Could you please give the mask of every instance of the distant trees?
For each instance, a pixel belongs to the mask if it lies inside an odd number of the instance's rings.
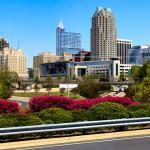
[[[146,77],[150,77],[150,61],[147,61],[147,62],[142,65],[144,66],[136,66],[138,65],[132,66],[131,71],[131,77],[132,77],[134,81],[139,82],[140,82]]]
[[[77,88],[73,89],[72,91],[73,93],[77,93],[82,96],[84,97],[91,98],[98,97],[99,95],[102,91],[110,90],[111,86],[110,88],[110,85],[102,84],[104,83],[99,83],[99,82],[92,79],[85,79],[79,83]]]
[[[136,66],[136,65],[131,68],[131,76],[134,81],[135,81],[133,85],[130,85],[126,91],[126,96],[129,96],[135,100],[145,103],[150,103],[150,61],[147,61],[147,62],[142,65],[144,66]]]
[[[150,78],[149,77],[146,77],[142,80],[141,84],[140,82],[136,88],[136,92],[134,98],[135,99],[141,102],[146,103],[150,103]]]

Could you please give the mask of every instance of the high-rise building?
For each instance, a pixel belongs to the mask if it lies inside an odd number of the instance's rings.
[[[9,69],[7,70],[12,71],[16,72],[21,79],[27,79],[28,76],[26,68],[26,57],[21,49],[15,49],[6,47],[6,48],[3,49],[3,51],[0,51],[0,70],[5,69]]]
[[[56,55],[58,56],[62,56],[64,52],[66,52],[70,53],[75,54],[79,52],[81,47],[81,38],[80,33],[68,32],[66,32],[62,22],[60,22],[57,27],[56,32]]]
[[[123,64],[127,64],[128,62],[129,57],[128,59],[129,56],[128,55],[128,50],[131,49],[132,45],[132,41],[131,40],[121,39],[117,39],[117,57],[120,58],[120,63]]]
[[[34,77],[39,76],[39,69],[41,64],[46,63],[50,63],[59,61],[59,56],[57,56],[49,52],[43,52],[45,53],[41,53],[37,56],[34,56],[33,59],[33,73]]]
[[[0,51],[2,51],[5,47],[9,47],[9,44],[6,39],[2,38],[0,38]]]
[[[97,7],[96,11],[93,16],[92,19],[91,37],[91,54],[92,60],[110,60],[110,58],[116,58],[117,56],[117,49],[116,36],[116,32],[115,19],[110,8],[105,8]]]

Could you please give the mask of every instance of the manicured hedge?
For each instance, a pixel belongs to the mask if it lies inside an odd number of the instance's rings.
[[[150,111],[150,105],[146,104],[142,104],[138,105],[131,105],[127,107],[130,111],[136,111],[142,109],[147,110],[145,109],[149,109]]]
[[[9,113],[11,114],[4,114],[0,115],[0,127],[10,127],[23,126],[38,125],[44,124],[44,122],[37,116],[35,116],[31,114],[26,116],[18,114],[12,113],[13,114]]]
[[[12,118],[13,119],[7,118],[3,117],[5,116],[0,115],[0,128],[13,127],[17,126],[17,120]]]
[[[146,117],[150,117],[150,110],[145,109],[147,110],[142,109],[138,109],[140,110],[132,111],[132,116],[130,117],[135,118]]]
[[[88,111],[83,109],[76,109],[78,110],[73,110],[71,111],[72,117],[73,122],[83,121],[87,121],[88,119]]]
[[[123,105],[115,103],[109,102],[103,102],[105,103],[101,103],[94,106],[90,108],[89,113],[90,120],[103,120],[112,119],[127,118],[129,117],[128,112],[128,111]]]
[[[33,114],[39,117],[45,124],[58,123],[63,123],[72,122],[72,116],[70,111],[67,111],[61,108],[51,108],[43,110],[41,112],[35,113]]]
[[[127,107],[129,111],[130,116],[131,118],[144,117],[150,117],[150,105],[146,104],[143,104],[139,105],[132,105]]]
[[[130,99],[131,98],[123,97],[100,97],[92,99],[80,100],[74,100],[66,97],[60,96],[38,96],[30,99],[29,104],[31,113],[32,112],[36,112],[40,111],[44,109],[58,107],[62,108],[66,110],[73,110],[80,109],[84,109],[86,110],[99,103],[106,102],[112,102],[121,104],[125,106],[136,105],[140,104],[139,102],[135,102]]]
[[[26,116],[22,116],[19,120],[20,127],[21,126],[26,126],[39,125],[44,124],[44,122],[37,116],[32,115],[28,115]]]
[[[18,103],[16,102],[12,102],[8,100],[6,100],[0,99],[0,114],[3,113],[18,113],[20,109],[20,107]]]

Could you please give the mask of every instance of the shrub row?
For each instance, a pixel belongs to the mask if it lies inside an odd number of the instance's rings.
[[[55,107],[64,108],[62,109],[69,110],[84,109],[86,110],[99,103],[106,102],[113,102],[124,105],[125,106],[135,105],[140,104],[139,102],[135,102],[130,99],[131,98],[123,97],[100,97],[92,99],[80,100],[73,100],[73,99],[61,96],[38,96],[30,99],[29,104],[31,113],[32,112],[36,112],[40,111],[44,109]]]
[[[83,109],[71,110],[65,110],[62,108],[51,108],[45,109],[39,112],[30,113],[30,114],[25,116],[15,113],[5,114],[1,114],[0,117],[0,128],[6,127],[19,126],[39,125],[42,124],[62,123],[73,122],[92,120],[103,120],[112,119],[140,117],[150,117],[150,106],[141,104],[142,105],[133,105],[126,107],[125,107],[121,104],[109,102],[103,102],[105,103],[100,103],[94,106],[93,106],[88,110]]]

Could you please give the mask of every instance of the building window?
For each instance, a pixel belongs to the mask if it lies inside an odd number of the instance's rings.
[[[116,64],[116,76],[118,76],[118,64]]]

